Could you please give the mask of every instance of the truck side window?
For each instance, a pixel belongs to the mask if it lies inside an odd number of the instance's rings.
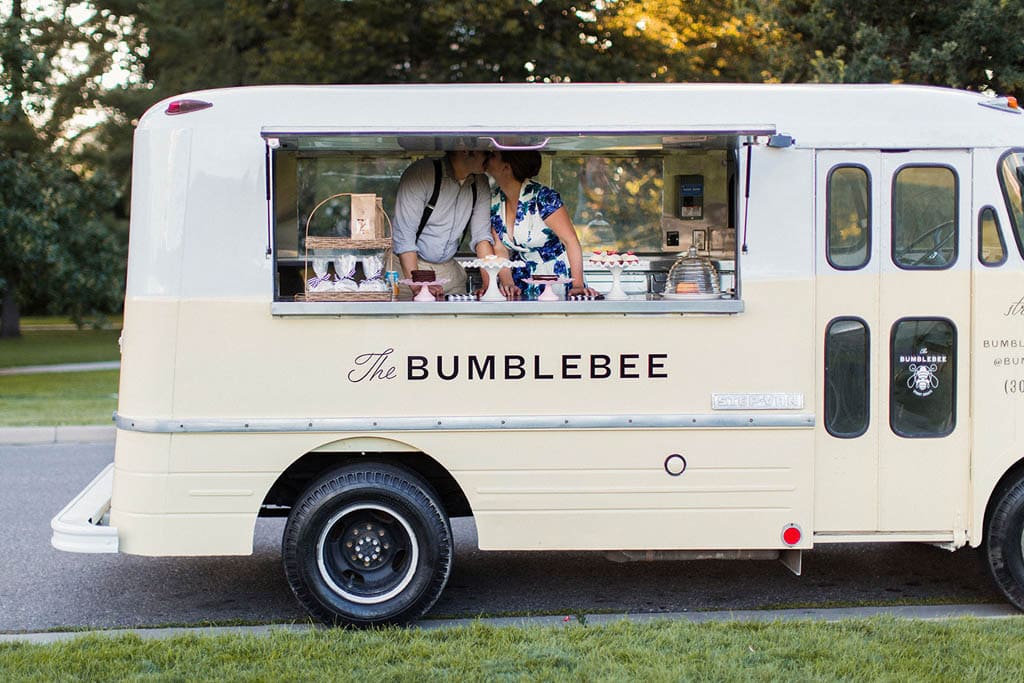
[[[831,266],[839,270],[853,270],[864,267],[870,258],[871,214],[870,176],[863,166],[848,165],[835,167],[829,172],[827,188],[827,257]]]
[[[1001,158],[999,165],[999,179],[1019,250],[1024,257],[1024,196],[1021,191],[1024,187],[1024,152],[1017,151],[1008,153]]]
[[[861,319],[844,317],[832,320],[828,325],[825,336],[825,395],[824,399],[825,427],[831,435],[840,438],[855,438],[865,433],[869,425],[869,335],[866,323]]]
[[[978,228],[979,232],[978,249],[978,258],[980,263],[989,267],[1001,265],[1005,262],[1007,257],[1006,248],[996,212],[993,207],[987,206],[980,211]]]
[[[958,231],[957,218],[957,179],[953,170],[947,167],[931,166],[905,166],[894,175],[892,195],[892,260],[898,267],[906,269],[943,269],[952,266],[957,257]]]
[[[890,425],[895,433],[904,437],[942,437],[951,433],[955,427],[956,365],[956,330],[952,322],[946,319],[928,318],[904,319],[895,322],[891,335]]]

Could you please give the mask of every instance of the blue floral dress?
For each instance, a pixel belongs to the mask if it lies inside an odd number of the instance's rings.
[[[527,180],[522,187],[517,207],[514,225],[510,231],[505,221],[507,198],[500,188],[496,188],[491,201],[491,225],[497,236],[510,252],[509,259],[515,263],[511,271],[515,283],[521,290],[525,299],[536,299],[543,289],[543,285],[529,285],[523,281],[535,274],[554,275],[569,278],[571,274],[565,247],[555,233],[543,221],[564,204],[558,192],[532,180]],[[572,284],[553,287],[553,291],[564,299]]]

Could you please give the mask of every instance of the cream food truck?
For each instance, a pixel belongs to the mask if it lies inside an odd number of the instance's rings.
[[[250,554],[257,517],[287,515],[282,549],[284,572],[298,600],[319,620],[360,625],[414,620],[429,610],[445,586],[453,562],[452,516],[474,516],[481,550],[602,550],[615,559],[778,558],[799,573],[800,554],[818,544],[892,541],[982,547],[993,577],[1012,604],[1024,607],[1024,116],[1013,98],[910,86],[699,85],[587,85],[257,86],[192,93],[154,106],[137,124],[115,460],[53,520],[53,544],[62,550],[161,556]],[[394,300],[391,226],[398,178],[412,161],[457,150],[538,149],[544,161],[538,180],[560,192],[586,253],[586,279],[603,298],[510,301],[471,293],[493,262],[465,258],[473,283],[462,296]]]

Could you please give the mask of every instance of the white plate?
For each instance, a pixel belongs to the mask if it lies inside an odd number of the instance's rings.
[[[687,294],[665,293],[661,295],[664,299],[675,300],[704,300],[719,299],[723,298],[723,295],[719,293],[705,293]]]

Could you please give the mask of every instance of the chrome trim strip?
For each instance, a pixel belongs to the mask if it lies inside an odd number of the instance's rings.
[[[518,126],[513,129],[493,129],[441,128],[437,126],[407,126],[400,128],[385,128],[373,125],[351,126],[341,129],[333,126],[317,125],[296,126],[275,124],[261,127],[260,136],[266,138],[324,136],[339,137],[420,135],[489,137],[493,135],[542,134],[553,136],[576,136],[582,134],[593,136],[627,135],[632,136],[657,135],[711,135],[764,136],[777,134],[777,124],[757,123],[748,123],[743,125],[723,126],[712,124],[697,124],[680,127],[671,125],[642,127],[616,126],[591,127],[584,125],[568,127]]]
[[[783,414],[731,413],[723,414],[574,415],[566,416],[531,415],[518,416],[380,417],[325,418],[292,419],[288,418],[222,419],[191,418],[180,420],[153,418],[130,418],[116,413],[114,419],[117,429],[151,433],[217,433],[302,432],[313,433],[336,432],[477,431],[491,430],[500,431],[538,430],[621,429],[760,428],[812,428],[816,422],[813,414]]]
[[[735,314],[744,312],[744,302],[734,299],[684,301],[647,300],[642,295],[633,300],[623,301],[537,302],[437,302],[427,303],[406,301],[386,302],[305,302],[277,301],[271,303],[271,314],[275,316],[390,316],[429,315],[466,316],[507,315],[514,314],[523,316],[556,314],[562,316],[583,315],[662,314]]]

